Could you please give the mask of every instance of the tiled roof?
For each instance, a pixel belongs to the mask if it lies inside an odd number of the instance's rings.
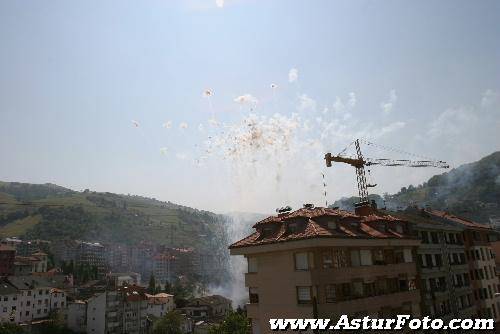
[[[389,215],[380,213],[366,216],[362,216],[343,210],[317,207],[318,208],[304,208],[292,212],[269,217],[258,222],[253,226],[257,231],[243,239],[231,245],[230,248],[258,245],[305,239],[316,238],[411,238],[411,236],[398,233],[392,223],[398,222],[405,224],[405,220]],[[290,232],[286,223],[297,221],[302,224],[302,228],[295,232]],[[264,234],[262,230],[267,226],[274,226],[274,231]],[[328,222],[336,222],[336,228],[334,229],[328,227]],[[379,226],[379,223],[385,223],[386,227]]]
[[[470,228],[488,229],[492,229],[489,226],[471,221],[464,218],[458,217],[452,214],[443,211],[433,210],[426,210],[429,214],[460,224]]]
[[[214,305],[231,303],[231,300],[222,296],[218,295],[212,295],[210,296],[205,296],[193,299],[188,304],[188,306],[210,306]]]
[[[173,298],[173,295],[164,293],[160,293],[153,295],[149,294],[145,294],[148,300],[148,303],[151,304],[159,305],[168,303],[169,299],[169,298]]]

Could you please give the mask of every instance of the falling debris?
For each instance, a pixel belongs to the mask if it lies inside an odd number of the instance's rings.
[[[138,121],[133,120],[131,121],[134,127],[139,127],[140,125]]]
[[[172,122],[170,121],[166,121],[162,126],[167,129],[170,129],[172,125]]]
[[[274,89],[273,90],[277,88],[278,87],[277,84],[271,83],[270,87],[272,88],[270,89]]]
[[[213,94],[212,90],[208,89],[207,89],[203,91],[202,96],[206,98],[208,98],[212,96],[213,96]]]

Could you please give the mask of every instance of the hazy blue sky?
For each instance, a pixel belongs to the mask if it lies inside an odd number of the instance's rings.
[[[339,151],[351,140],[360,135],[379,143],[448,161],[454,166],[475,160],[500,148],[500,1],[356,1],[226,0],[221,8],[213,1],[89,1],[0,0],[0,180],[43,183],[52,182],[79,190],[84,189],[139,194],[215,211],[242,210],[268,212],[281,205],[322,201],[320,173],[324,150]],[[208,136],[224,136],[206,122],[211,116],[231,127],[252,112],[264,118],[279,113],[289,120],[297,112],[302,133],[293,140],[290,159],[282,156],[248,165],[215,154],[206,158],[201,166],[192,162],[204,152]],[[409,183],[417,184],[441,170],[429,169],[422,170],[381,168],[373,172],[380,193],[396,191]],[[355,174],[349,167],[337,166],[326,171],[330,199],[355,193]],[[237,104],[233,99],[247,93],[260,101],[254,106]],[[318,141],[317,151],[301,154],[300,141]],[[289,70],[298,70],[298,79],[289,83]],[[202,98],[203,89],[212,89],[214,97]],[[372,153],[380,157],[396,157],[391,153]],[[169,119],[172,123],[171,130],[161,127]],[[304,131],[307,121],[316,125]],[[179,129],[180,122],[186,122],[187,129]]]

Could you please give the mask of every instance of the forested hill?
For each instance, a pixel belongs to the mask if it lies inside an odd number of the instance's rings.
[[[14,236],[52,240],[64,238],[129,243],[148,241],[174,247],[190,247],[212,249],[228,243],[224,225],[228,223],[228,217],[146,197],[88,191],[78,192],[51,184],[32,184],[12,182],[0,182],[0,237],[9,237]]]
[[[404,208],[410,205],[418,205],[422,206],[429,205],[434,208],[448,211],[454,214],[488,224],[491,218],[500,217],[500,152],[495,152],[475,162],[463,165],[443,174],[433,176],[426,182],[417,186],[411,185],[403,188],[397,193],[393,195],[387,195],[383,198],[377,195],[372,195],[371,199],[376,200],[379,205],[385,205],[390,209]],[[335,202],[333,206],[340,206],[346,208],[356,202],[356,198],[344,198]]]

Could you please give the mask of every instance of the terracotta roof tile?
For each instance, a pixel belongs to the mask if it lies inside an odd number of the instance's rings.
[[[232,244],[230,248],[250,246],[313,238],[322,238],[326,237],[333,238],[411,238],[411,236],[396,232],[390,228],[391,223],[398,223],[406,224],[404,220],[385,214],[365,216],[360,216],[350,212],[337,209],[323,208],[320,207],[316,208],[304,208],[291,212],[268,217],[258,222],[254,226],[256,232]],[[298,231],[291,232],[287,227],[289,222],[298,222]],[[388,224],[386,233],[377,227],[377,222],[384,222]],[[327,222],[336,222],[337,229],[330,229]],[[267,226],[275,226],[275,230],[271,232],[265,230]]]

